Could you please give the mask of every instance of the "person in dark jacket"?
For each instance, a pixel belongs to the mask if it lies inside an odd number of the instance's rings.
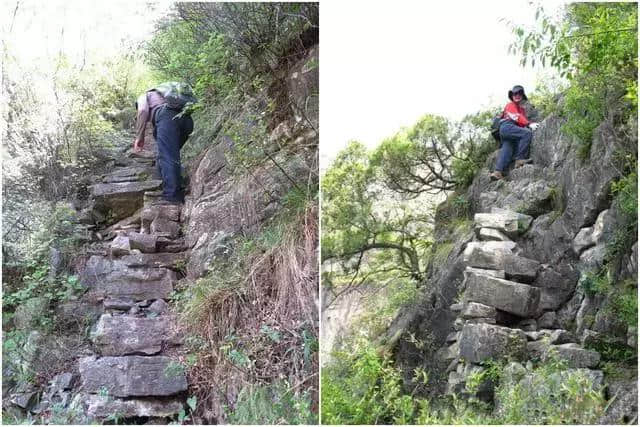
[[[514,151],[516,159],[515,167],[517,168],[532,161],[528,157],[529,148],[532,138],[532,132],[537,129],[539,123],[531,122],[527,119],[525,111],[521,103],[528,100],[523,87],[519,85],[515,85],[508,93],[510,101],[504,108],[499,131],[501,143],[501,148],[497,159],[495,171],[490,174],[491,180],[499,180],[504,178],[504,172],[510,164]]]
[[[193,130],[193,119],[188,115],[180,114],[180,111],[169,108],[160,92],[156,90],[150,90],[138,98],[137,103],[136,134],[133,146],[133,151],[138,152],[143,149],[146,125],[150,121],[153,125],[153,135],[157,143],[158,151],[157,162],[163,184],[163,199],[170,203],[184,203],[184,194],[182,189],[181,174],[180,150]]]

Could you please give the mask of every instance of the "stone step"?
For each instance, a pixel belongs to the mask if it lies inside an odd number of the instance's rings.
[[[95,200],[94,209],[103,212],[108,212],[112,222],[116,222],[133,214],[141,208],[143,204],[143,195],[145,191],[156,189],[161,186],[162,181],[158,180],[149,180],[142,182],[103,183],[90,186],[91,193]]]
[[[536,278],[541,265],[538,261],[531,259],[518,256],[505,250],[496,250],[496,243],[505,243],[503,242],[473,242],[468,244],[463,254],[463,259],[466,264],[471,267],[504,271],[507,279],[520,282],[528,283],[532,283]]]
[[[520,360],[526,358],[527,342],[527,338],[524,332],[520,330],[484,323],[479,323],[475,324],[467,323],[463,327],[458,340],[459,350],[459,356],[469,363],[479,363],[487,359],[495,359],[503,357],[514,358]]]
[[[585,349],[576,343],[568,343],[556,345],[552,345],[546,340],[532,341],[527,343],[527,351],[533,356],[542,360],[557,359],[564,361],[569,368],[593,368],[597,366],[600,361],[601,356],[598,352],[591,350]]]
[[[522,317],[532,317],[538,310],[540,299],[540,289],[520,283],[471,272],[466,275],[464,296],[463,298],[465,302],[475,302],[487,305],[512,314]]]
[[[522,214],[512,211],[496,208],[492,208],[490,213],[478,213],[474,215],[474,222],[475,228],[479,230],[485,228],[495,229],[503,233],[509,237],[514,238],[523,233],[529,228],[533,219],[531,216]]]
[[[138,354],[147,355],[159,354],[164,345],[178,343],[176,338],[171,330],[171,324],[175,319],[171,316],[159,316],[152,318],[143,318],[125,315],[117,316],[110,314],[103,314],[91,334],[91,339],[101,355],[106,356],[121,356]]]
[[[101,299],[106,297],[121,298],[129,298],[137,301],[151,299],[164,299],[168,298],[173,288],[173,284],[177,279],[176,271],[166,268],[149,266],[153,261],[143,259],[145,255],[163,255],[161,254],[140,254],[126,256],[119,259],[110,259],[95,255],[90,257],[80,279],[81,283],[89,288],[89,292],[94,298]]]
[[[131,182],[140,181],[144,181],[148,179],[153,179],[156,172],[155,168],[140,164],[126,167],[117,168],[112,172],[103,176],[102,181],[104,183]],[[159,179],[156,175],[155,179]]]
[[[109,396],[103,396],[91,394],[85,394],[82,398],[86,412],[90,417],[97,418],[107,418],[111,416],[116,415],[123,419],[135,417],[171,417],[180,412],[185,407],[181,398],[163,398],[165,399],[151,398],[144,399],[142,398],[124,399],[116,398]]]
[[[109,396],[120,397],[142,397],[171,396],[187,390],[187,381],[183,366],[179,363],[166,356],[131,356],[105,357],[97,358],[93,356],[80,359],[79,364],[80,376],[83,390],[88,393],[101,394],[105,393]]]

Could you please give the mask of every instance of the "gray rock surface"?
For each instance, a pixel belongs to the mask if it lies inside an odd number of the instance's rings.
[[[176,279],[176,272],[165,268],[143,267],[134,267],[130,266],[133,261],[126,257],[112,260],[99,256],[91,256],[80,278],[81,282],[89,288],[89,292],[99,298],[109,297],[121,299],[130,299],[137,300],[167,298],[171,292],[173,284]]]
[[[162,349],[162,345],[168,340],[171,333],[170,324],[173,319],[165,317],[144,318],[125,316],[114,316],[110,314],[104,314],[100,319],[91,335],[92,341],[102,356],[121,356],[135,354],[151,355],[159,353]]]
[[[495,318],[497,314],[497,310],[493,307],[478,303],[474,302],[468,302],[465,306],[461,316],[465,319],[476,318]]]
[[[158,239],[157,236],[150,234],[143,234],[134,232],[127,233],[131,249],[137,249],[144,253],[152,253],[156,252],[157,242]]]
[[[187,390],[187,382],[183,367],[178,363],[165,356],[155,356],[151,357],[139,356],[123,356],[119,357],[104,357],[97,359],[93,357],[82,358],[79,362],[79,367],[83,390],[90,393],[99,394],[102,390],[106,390],[108,395],[117,397],[144,396],[170,396]]]
[[[466,362],[473,363],[478,363],[488,359],[496,359],[502,357],[512,357],[516,359],[521,359],[526,355],[527,341],[525,334],[521,331],[504,327],[486,324],[466,324],[462,329],[458,343],[460,352],[459,354]]]
[[[184,406],[180,399],[129,399],[125,400],[111,397],[88,394],[85,398],[86,411],[89,416],[97,418],[106,418],[117,413],[120,418],[141,417],[169,417],[178,414]]]
[[[528,317],[533,315],[537,311],[540,298],[540,293],[539,289],[523,284],[487,276],[470,273],[467,277],[467,283],[464,297],[465,301],[479,302],[522,317]]]
[[[487,243],[476,245],[468,245],[464,253],[464,258],[470,267],[486,269],[500,270],[504,271],[507,279],[528,283],[533,282],[537,276],[537,272],[540,267],[540,263],[534,260],[518,256],[508,252],[502,251],[496,251],[492,246],[486,244],[495,242],[485,242]]]
[[[572,368],[593,368],[597,366],[600,360],[600,354],[594,351],[585,349],[574,343],[567,343],[569,344],[552,345],[546,353],[547,357],[555,353],[561,359],[567,362],[568,366]]]
[[[150,181],[138,182],[106,183],[96,184],[91,187],[91,193],[95,200],[94,209],[99,211],[108,212],[112,222],[116,222],[133,214],[142,207],[144,192],[158,189],[162,182],[158,180],[148,180]]]

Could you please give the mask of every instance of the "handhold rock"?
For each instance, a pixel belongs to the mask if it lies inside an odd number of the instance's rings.
[[[187,382],[183,366],[166,356],[155,356],[151,357],[139,356],[121,356],[119,357],[104,357],[97,359],[93,357],[86,357],[79,360],[79,369],[83,388],[86,392],[98,394],[103,390],[107,391],[108,395],[118,397],[141,396],[170,396],[187,390]]]
[[[469,301],[478,302],[523,317],[530,317],[537,311],[540,298],[540,289],[519,283],[477,274],[473,273],[469,273],[467,277],[467,285],[464,296],[465,301]]]
[[[521,359],[526,353],[527,343],[527,339],[523,331],[494,325],[484,324],[465,324],[463,328],[458,342],[460,350],[460,356],[466,361],[472,363],[479,363],[487,359],[495,359],[503,356],[517,359]]]
[[[100,319],[91,335],[92,340],[102,356],[121,356],[133,354],[139,354],[152,355],[160,352],[164,341],[170,333],[170,319],[166,317],[156,317],[151,319],[127,316],[114,316],[105,313]]]
[[[121,418],[140,417],[169,417],[179,413],[183,408],[183,404],[180,399],[130,399],[124,400],[101,395],[87,394],[85,400],[86,410],[88,415],[95,418],[106,418],[114,414],[118,414]]]
[[[468,302],[465,307],[462,313],[462,317],[466,319],[475,318],[495,318],[497,314],[497,310],[493,307],[478,303],[474,302]]]

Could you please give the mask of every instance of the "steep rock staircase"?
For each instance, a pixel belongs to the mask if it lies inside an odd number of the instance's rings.
[[[138,153],[130,152],[116,161],[114,170],[90,188],[93,201],[91,212],[94,218],[107,211],[107,222],[120,221],[96,232],[93,252],[81,274],[81,281],[88,289],[85,299],[96,304],[102,304],[102,314],[90,333],[94,354],[79,359],[80,391],[76,401],[90,417],[99,420],[111,418],[128,419],[135,417],[169,417],[182,411],[187,387],[187,379],[182,365],[176,358],[180,338],[176,330],[176,322],[167,301],[178,278],[178,271],[184,266],[185,248],[180,225],[181,206],[164,203],[160,197],[161,180],[155,179],[155,143],[151,137],[145,151]]]

